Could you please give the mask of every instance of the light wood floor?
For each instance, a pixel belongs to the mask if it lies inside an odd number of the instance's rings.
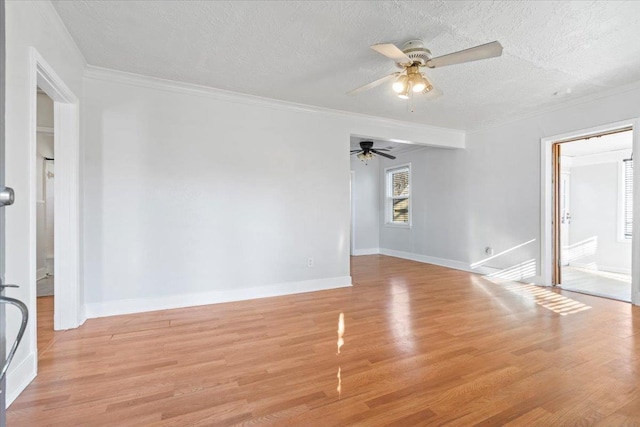
[[[640,310],[626,303],[566,292],[560,294],[525,285],[497,284],[472,274],[384,256],[365,256],[352,259],[353,288],[233,303],[89,320],[78,330],[54,333],[53,343],[40,354],[39,376],[8,410],[8,426],[178,426],[277,425],[302,426],[533,425],[547,426],[600,425],[607,426],[640,425]],[[338,321],[341,312],[345,320],[344,346],[337,355]]]

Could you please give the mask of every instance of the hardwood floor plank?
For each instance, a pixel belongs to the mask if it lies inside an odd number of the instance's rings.
[[[640,309],[625,303],[563,291],[510,282],[496,283],[478,275],[390,257],[371,255],[351,259],[354,287],[272,298],[88,320],[80,329],[52,332],[53,297],[38,298],[39,375],[8,410],[8,426],[316,426],[559,425],[640,426]],[[341,312],[345,321],[344,344],[337,353],[338,321]]]

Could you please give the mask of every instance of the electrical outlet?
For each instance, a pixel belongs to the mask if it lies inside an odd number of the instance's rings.
[[[311,257],[309,257],[307,261],[307,265],[309,268],[314,267],[314,259]]]

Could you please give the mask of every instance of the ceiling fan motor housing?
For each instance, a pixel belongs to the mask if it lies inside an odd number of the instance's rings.
[[[373,141],[361,141],[360,144],[361,149],[366,152],[370,150],[373,146]]]
[[[429,49],[425,48],[423,41],[419,40],[412,40],[407,42],[402,46],[402,50],[414,63],[418,62],[421,66],[425,66],[427,61],[433,57]],[[396,62],[396,66],[401,69],[406,68],[401,64]]]

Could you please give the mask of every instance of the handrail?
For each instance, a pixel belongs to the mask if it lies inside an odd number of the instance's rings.
[[[28,309],[26,305],[22,302],[16,299],[4,296],[0,296],[0,304],[7,304],[16,306],[21,312],[22,316],[22,320],[18,334],[14,343],[11,348],[6,360],[4,363],[0,372],[0,382],[5,378],[6,373],[18,347],[23,337],[28,321]]]

